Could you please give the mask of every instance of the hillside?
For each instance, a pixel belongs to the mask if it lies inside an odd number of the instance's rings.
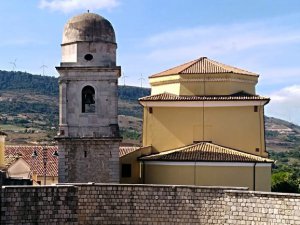
[[[44,141],[48,142],[52,141],[57,132],[58,118],[58,79],[54,77],[43,76],[20,72],[16,72],[0,71],[0,129],[8,133],[7,144],[33,144]],[[142,108],[138,103],[137,99],[150,94],[150,89],[126,86],[119,86],[118,95],[119,93],[119,102],[118,109],[120,129],[125,142],[129,143],[138,144],[141,135],[142,125]]]
[[[14,72],[0,71],[0,121],[1,129],[9,133],[8,142],[14,144],[29,144],[38,141],[51,141],[57,131],[58,117],[58,79],[54,77],[43,76],[20,72]],[[150,89],[128,86],[119,86],[119,121],[121,132],[127,142],[133,142],[137,144],[141,134],[142,124],[142,108],[138,103],[137,99],[150,94]],[[286,121],[275,118],[266,117],[265,125],[266,129],[267,149],[276,152],[283,152],[295,149],[300,145],[300,127]]]
[[[300,146],[300,126],[298,126],[292,123],[279,119],[271,117],[266,117],[265,121],[266,131],[266,141],[267,147],[269,150],[278,151],[284,151],[291,150],[295,149]]]

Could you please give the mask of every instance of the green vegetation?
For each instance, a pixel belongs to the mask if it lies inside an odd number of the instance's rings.
[[[267,130],[265,133],[266,137],[270,137],[268,138],[273,137],[278,137],[279,136],[279,132],[277,131],[273,131]]]
[[[272,172],[272,191],[277,192],[279,192],[300,193],[300,147],[298,148],[290,151],[284,152],[278,152],[270,151],[270,157],[275,160],[275,164],[273,169]]]
[[[57,96],[58,94],[58,79],[54,77],[45,76],[37,75],[33,75],[25,72],[1,71],[0,69],[0,90],[3,91],[21,91],[25,90],[27,92],[32,92],[32,93],[48,95],[53,96]]]
[[[139,98],[150,95],[150,91],[151,92],[149,88],[143,88],[131,86],[119,86],[118,90],[118,94],[120,99],[125,100],[137,101]]]
[[[120,133],[123,138],[123,139],[136,140],[140,140],[141,136],[141,133],[136,131],[137,130],[122,128],[120,129]]]

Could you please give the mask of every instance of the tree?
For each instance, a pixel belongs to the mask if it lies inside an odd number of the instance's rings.
[[[273,192],[279,192],[296,193],[300,193],[299,187],[300,183],[295,173],[291,172],[287,172],[281,171],[282,172],[273,173],[272,178],[272,188],[271,188]]]

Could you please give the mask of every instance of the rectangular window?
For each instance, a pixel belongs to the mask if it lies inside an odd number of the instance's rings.
[[[149,107],[149,113],[152,114],[153,112],[153,108],[151,107]]]
[[[261,150],[258,148],[256,148],[256,152],[259,152]]]
[[[131,177],[131,164],[122,164],[122,177],[126,178]]]
[[[258,106],[254,106],[254,112],[258,112]]]

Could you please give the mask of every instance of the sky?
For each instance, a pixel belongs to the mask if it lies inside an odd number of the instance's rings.
[[[119,79],[119,84],[149,87],[148,76],[195,59],[204,56],[214,60],[260,74],[259,82],[256,89],[258,94],[272,98],[270,103],[266,107],[266,115],[283,119],[300,125],[300,0],[200,0],[63,0],[10,0],[0,2],[0,70],[14,70],[59,77],[54,67],[59,65],[61,57],[60,47],[64,25],[72,16],[88,11],[102,15],[111,22],[115,30],[118,45],[117,56],[117,64],[121,66],[123,77]]]

